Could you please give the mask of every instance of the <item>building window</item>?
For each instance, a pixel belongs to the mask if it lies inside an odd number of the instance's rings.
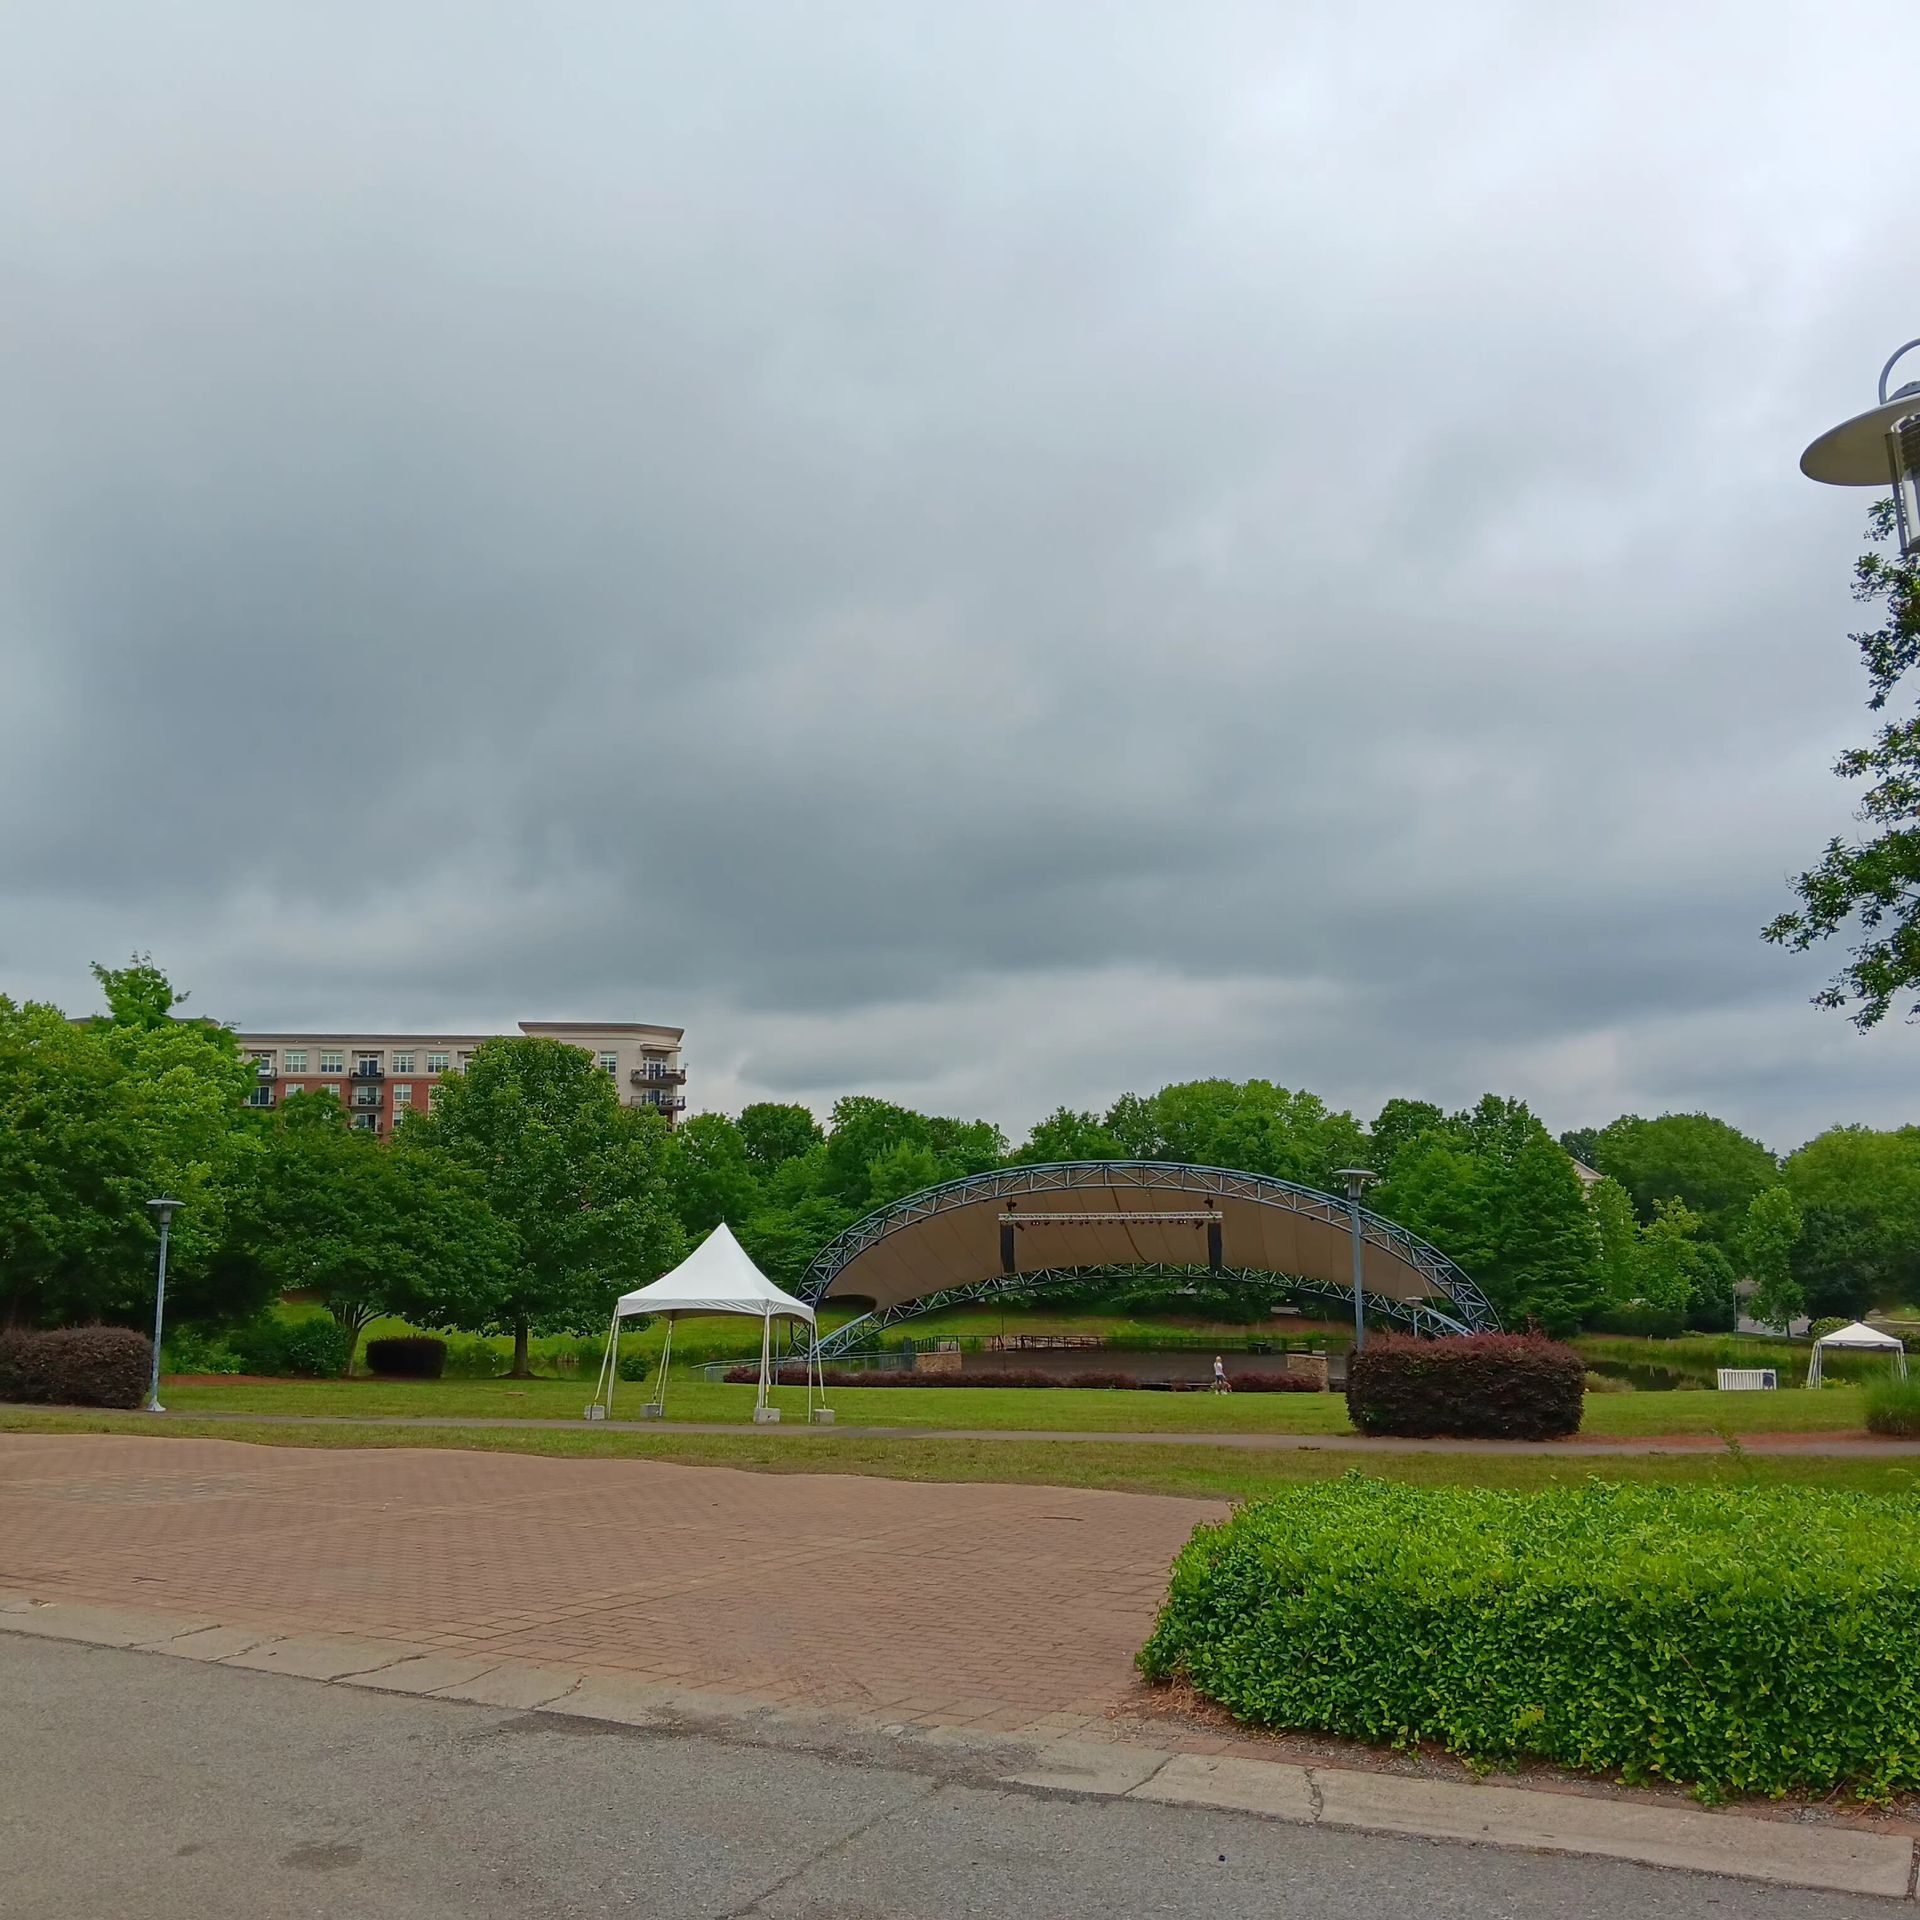
[[[291,1074],[303,1074],[307,1069],[307,1050],[303,1048],[289,1048],[284,1051],[284,1069]]]
[[[395,1074],[415,1072],[415,1053],[411,1050],[399,1050],[392,1055],[392,1070]]]
[[[353,1107],[362,1109],[377,1108],[382,1103],[379,1088],[361,1086],[357,1086],[353,1089],[352,1098]]]
[[[256,1086],[248,1091],[244,1102],[248,1107],[259,1108],[271,1108],[274,1104],[274,1090],[269,1086]]]
[[[319,1051],[319,1070],[322,1075],[339,1074],[345,1072],[345,1060],[344,1051],[324,1048]]]
[[[352,1118],[352,1126],[354,1130],[377,1132],[379,1128],[379,1116],[375,1113],[355,1113]]]
[[[598,1063],[602,1070],[611,1076],[617,1076],[619,1064],[617,1052],[601,1052],[598,1057]]]
[[[426,1055],[426,1073],[437,1075],[446,1073],[449,1069],[450,1056],[446,1051],[429,1051]]]
[[[337,1101],[341,1100],[343,1090],[341,1084],[337,1082],[326,1082],[318,1090],[331,1096]]]
[[[460,1050],[457,1055],[457,1069],[462,1072],[466,1071],[473,1057],[472,1050]]]
[[[410,1107],[412,1103],[413,1087],[409,1084],[397,1084],[393,1089],[393,1102],[396,1108],[405,1108]]]
[[[361,1052],[356,1054],[356,1072],[368,1075],[375,1075],[381,1073],[382,1057],[378,1052]]]

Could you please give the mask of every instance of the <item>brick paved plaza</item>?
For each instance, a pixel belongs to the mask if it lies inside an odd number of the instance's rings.
[[[46,1600],[137,1607],[296,1634],[339,1634],[429,1651],[551,1664],[924,1724],[1062,1731],[1103,1719],[1135,1695],[1131,1663],[1164,1589],[1169,1562],[1196,1523],[1224,1509],[1195,1500],[1039,1487],[940,1484],[450,1451],[269,1449],[237,1443],[98,1435],[0,1435],[0,1587]]]

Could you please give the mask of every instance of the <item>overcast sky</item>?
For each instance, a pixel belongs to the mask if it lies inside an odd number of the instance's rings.
[[[90,1007],[86,962],[149,947],[205,1012],[256,1027],[469,1028],[575,1015],[684,1024],[694,1107],[868,1091],[1021,1128],[1043,1111],[1202,1074],[1264,1075],[1370,1114],[1387,1095],[1523,1094],[1555,1128],[1670,1108],[1717,1110],[1782,1149],[1837,1120],[1916,1121],[1920,1033],[1896,1019],[1869,1039],[1807,1002],[1841,956],[1787,959],[1758,934],[1854,803],[1829,763],[1868,729],[1847,584],[1869,497],[1800,479],[1803,442],[1867,404],[1883,356],[1920,327],[1914,10],[1895,4],[1546,5],[867,0],[738,4],[12,0],[0,14],[0,990]]]

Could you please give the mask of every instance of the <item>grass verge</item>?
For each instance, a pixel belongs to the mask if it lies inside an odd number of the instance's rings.
[[[1000,1430],[1330,1434],[1351,1432],[1344,1397],[1337,1394],[1215,1396],[1144,1391],[958,1388],[835,1389],[830,1397],[843,1424]],[[577,1419],[592,1392],[592,1383],[576,1380],[453,1380],[414,1382],[359,1380],[242,1382],[169,1385],[164,1398],[171,1409],[298,1415],[379,1415],[431,1420],[528,1417]],[[1590,1436],[1629,1439],[1684,1435],[1859,1431],[1866,1423],[1861,1389],[1742,1394],[1693,1391],[1588,1395],[1582,1431]],[[676,1375],[668,1390],[670,1415],[687,1421],[749,1423],[754,1389]],[[621,1382],[615,1413],[632,1412],[648,1396],[645,1386]],[[796,1420],[805,1400],[799,1389],[780,1389],[775,1401]]]
[[[1052,1485],[1230,1500],[1253,1498],[1285,1487],[1334,1479],[1356,1468],[1352,1453],[1249,1453],[1242,1449],[1087,1442],[1064,1446],[1044,1440],[945,1441],[801,1431],[698,1435],[434,1427],[273,1426],[182,1418],[158,1422],[139,1414],[0,1406],[0,1434],[132,1434],[155,1439],[196,1438],[305,1449],[436,1448],[581,1459],[639,1459],[770,1472],[855,1474],[906,1480]],[[1462,1455],[1383,1451],[1366,1455],[1362,1472],[1422,1486],[1474,1486],[1536,1491],[1602,1479],[1615,1484],[1818,1486],[1892,1495],[1920,1489],[1920,1466],[1885,1460],[1742,1458],[1727,1453],[1586,1461],[1568,1456]]]

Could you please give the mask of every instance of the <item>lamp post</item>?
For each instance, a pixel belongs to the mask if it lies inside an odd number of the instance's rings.
[[[1901,346],[1882,367],[1878,384],[1878,404],[1820,435],[1802,454],[1800,465],[1805,476],[1830,485],[1892,488],[1900,550],[1903,558],[1920,552],[1920,382],[1909,382],[1890,393],[1888,386],[1897,362],[1920,346],[1920,338]]]
[[[159,1232],[156,1295],[149,1398],[145,1410],[152,1413],[164,1412],[158,1397],[164,1322],[165,1289],[170,1220],[182,1203],[173,1198],[161,1197],[147,1201],[148,1209],[156,1216]]]
[[[1364,1351],[1365,1331],[1363,1244],[1361,1218],[1361,1203],[1368,1185],[1381,1176],[1369,1169],[1354,1167],[1338,1170],[1336,1176],[1345,1182],[1349,1208],[1354,1326],[1353,1352]]]

